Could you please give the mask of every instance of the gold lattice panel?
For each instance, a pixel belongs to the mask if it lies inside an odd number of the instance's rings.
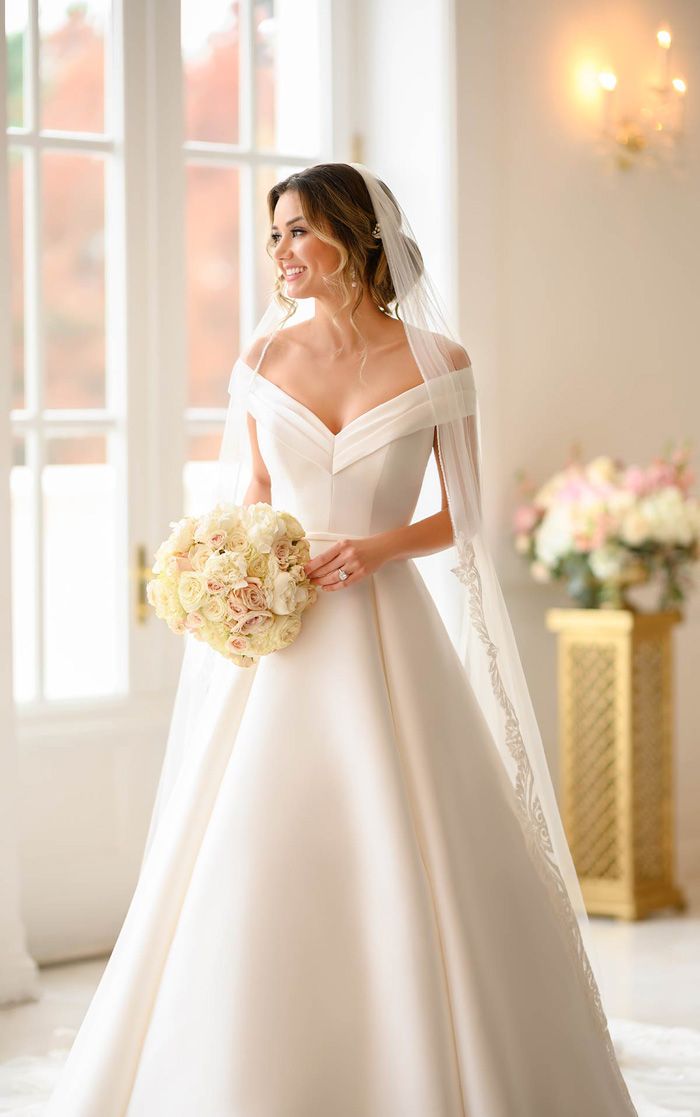
[[[682,906],[682,898],[673,881],[672,752],[672,627],[680,618],[680,613],[635,614],[627,610],[553,609],[546,614],[549,629],[558,633],[558,656],[562,818],[589,912],[635,918],[659,907]]]
[[[566,695],[566,719],[571,745],[564,784],[567,834],[579,875],[618,880],[621,872],[616,817],[617,782],[615,769],[617,740],[614,648],[572,641],[567,644],[565,670],[569,682]]]

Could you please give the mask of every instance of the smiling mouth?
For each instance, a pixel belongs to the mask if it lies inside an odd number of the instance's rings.
[[[284,271],[284,277],[288,282],[292,282],[296,279],[306,271],[305,266],[299,270]]]

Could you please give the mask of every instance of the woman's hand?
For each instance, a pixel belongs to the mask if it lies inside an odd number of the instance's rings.
[[[332,591],[344,588],[363,579],[374,572],[385,562],[393,557],[387,545],[387,540],[379,533],[378,535],[336,541],[333,545],[307,562],[304,568],[312,583],[325,591]],[[349,576],[344,580],[339,579],[338,570],[342,567]]]

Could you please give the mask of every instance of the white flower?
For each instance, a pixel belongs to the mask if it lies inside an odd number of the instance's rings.
[[[626,551],[621,547],[613,543],[609,543],[590,552],[589,561],[591,569],[596,578],[604,582],[612,578],[618,577],[626,563]]]
[[[537,582],[547,582],[551,580],[551,573],[547,566],[542,562],[538,561],[534,561],[530,565],[529,569],[532,576]]]
[[[212,550],[206,543],[195,543],[190,550],[189,556],[193,569],[200,572],[204,570],[207,560],[212,555]]]
[[[248,507],[247,533],[249,544],[261,553],[269,553],[275,540],[286,533],[284,522],[275,510],[269,505],[263,502],[259,502]]]
[[[273,584],[271,609],[276,614],[290,614],[294,611],[296,604],[297,584],[292,575],[287,572],[282,571],[275,576]]]
[[[247,586],[247,566],[245,556],[238,552],[226,552],[222,554],[215,553],[210,556],[205,565],[203,573],[206,578],[213,578],[224,582],[230,587],[237,589]]]
[[[651,525],[642,507],[632,507],[623,517],[619,530],[619,534],[622,540],[630,546],[640,546],[650,537]]]
[[[296,580],[294,579],[296,588],[295,593],[295,611],[304,609],[311,600],[311,588],[315,588],[310,586],[296,584]]]
[[[170,550],[176,552],[187,553],[194,539],[194,525],[195,521],[190,517],[185,517],[178,521],[170,522],[171,533],[164,546]]]
[[[611,485],[616,482],[618,475],[618,469],[613,459],[608,456],[599,456],[591,461],[585,468],[585,473],[589,481],[606,485]]]
[[[184,571],[180,577],[178,585],[178,597],[184,609],[188,612],[194,611],[206,595],[206,580],[203,574],[195,571]]]
[[[213,622],[218,622],[223,620],[227,614],[227,607],[223,598],[219,596],[211,595],[201,607],[201,611],[206,618]]]
[[[535,533],[535,551],[537,558],[548,567],[553,567],[560,559],[574,548],[573,526],[569,505],[554,505],[549,509]]]
[[[237,506],[218,503],[211,511],[199,517],[194,528],[194,539],[209,546],[213,549],[222,545],[226,540],[227,534],[240,526],[242,515],[241,511]]]

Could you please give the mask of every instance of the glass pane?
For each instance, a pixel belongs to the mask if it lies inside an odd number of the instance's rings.
[[[107,455],[106,435],[50,440],[42,481],[44,544],[44,585],[45,695],[51,700],[116,693],[119,683],[118,658],[118,616],[123,617],[123,606],[118,610],[116,532],[116,472]]]
[[[239,174],[235,169],[190,165],[186,170],[188,350],[189,361],[188,404],[194,407],[225,407],[228,401],[227,391],[231,368],[238,352],[239,340]]]
[[[239,104],[240,28],[239,3],[235,0],[181,0],[181,42],[184,82],[185,114],[185,138],[191,140],[237,144],[239,140]]]
[[[277,268],[267,249],[271,224],[267,204],[267,194],[273,186],[287,177],[297,168],[289,166],[259,168],[256,175],[255,198],[255,228],[256,301],[256,322],[268,304],[276,279]]]
[[[5,23],[7,58],[7,125],[19,127],[26,126],[24,89],[26,70],[25,50],[26,46],[26,33],[28,18],[28,7],[27,0],[5,0]]]
[[[19,702],[36,699],[36,671],[37,655],[36,634],[37,606],[35,588],[36,566],[36,536],[31,473],[27,463],[25,438],[14,435],[10,477],[11,509],[12,614],[14,697]]]
[[[256,0],[254,11],[256,104],[257,108],[256,143],[262,149],[313,154],[320,150],[320,134],[321,88],[319,0]]]
[[[40,48],[41,128],[99,133],[104,132],[105,37],[110,7],[109,0],[39,0]]]
[[[24,161],[24,155],[10,148],[9,155],[10,261],[11,333],[11,408],[21,408],[25,407],[25,346],[24,323]]]
[[[216,502],[216,484],[217,464],[222,432],[214,433],[190,435],[188,442],[188,459],[184,468],[184,500],[185,506],[184,515],[198,515],[204,513]]]
[[[43,238],[41,262],[43,283],[45,338],[46,406],[50,408],[92,408],[105,406],[105,254],[104,163],[99,157],[50,153],[43,158]]]

